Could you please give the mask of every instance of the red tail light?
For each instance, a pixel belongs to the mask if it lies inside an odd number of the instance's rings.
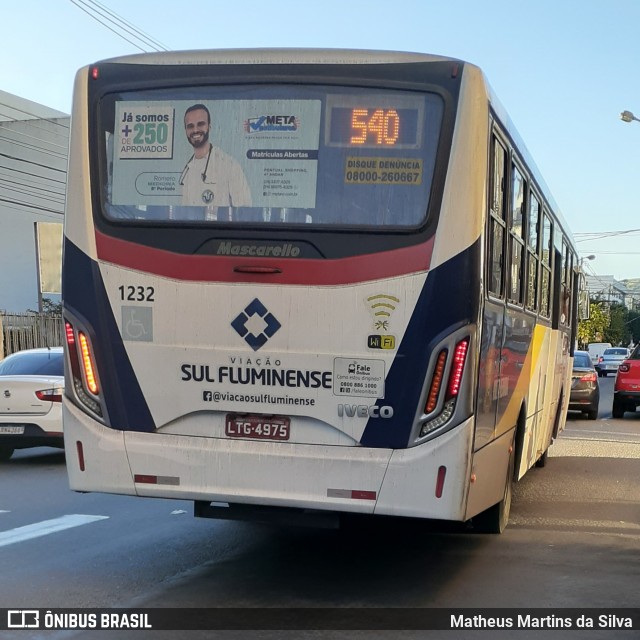
[[[619,371],[625,373],[629,372],[630,370],[630,365],[626,363],[624,363],[619,366]]]
[[[69,322],[66,322],[65,325],[66,338],[68,346],[73,346],[75,343],[75,337],[74,330],[72,326]]]
[[[39,399],[43,401],[56,402],[62,402],[62,395],[64,391],[63,387],[56,387],[48,389],[39,390],[34,393]]]
[[[586,374],[580,378],[580,381],[587,382],[596,382],[597,380],[597,376],[595,372],[590,373]]]
[[[449,398],[457,396],[459,392],[469,344],[468,338],[461,341],[457,344],[454,352],[452,369],[450,374],[447,392],[447,398]]]
[[[429,416],[428,421],[421,425],[419,437],[423,437],[436,430],[448,423],[454,414],[458,395],[460,393],[466,358],[471,338],[467,337],[456,344],[449,367],[447,362],[450,351],[445,348],[440,351],[434,369],[424,410],[425,414],[432,414],[438,409],[437,415]],[[440,393],[444,382],[444,375],[447,368],[449,368],[449,374],[446,383],[446,394],[443,403],[438,410]],[[447,471],[442,468],[442,484],[444,481],[444,475]]]
[[[84,332],[74,327],[68,320],[65,324],[66,339],[68,347],[69,363],[71,371],[72,387],[67,390],[68,394],[73,396],[71,389],[75,392],[75,396],[79,402],[93,413],[101,417],[104,415],[101,404],[101,394],[98,382],[98,375],[90,340]]]

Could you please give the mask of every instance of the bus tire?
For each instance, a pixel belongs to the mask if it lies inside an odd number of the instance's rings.
[[[512,498],[514,475],[515,458],[513,444],[512,446],[507,471],[504,494],[502,500],[479,514],[473,517],[472,522],[474,530],[479,533],[502,534],[508,523]]]
[[[546,466],[548,458],[548,447],[545,451],[536,462],[535,465],[536,468],[543,468]]]
[[[0,462],[7,461],[12,455],[14,451],[14,447],[6,446],[0,446]]]

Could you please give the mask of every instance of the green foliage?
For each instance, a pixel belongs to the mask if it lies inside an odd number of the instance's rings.
[[[55,302],[48,298],[44,297],[42,303],[43,309],[43,313],[51,315],[62,315],[62,302]]]
[[[62,315],[62,302],[55,302],[51,299],[43,296],[42,301],[42,313],[47,315],[60,316]],[[27,311],[31,313],[40,313],[36,310],[28,309]]]
[[[579,321],[578,328],[578,341],[580,346],[584,348],[591,342],[600,342],[605,341],[605,332],[609,326],[610,320],[608,307],[605,303],[591,300],[590,305],[590,319]]]
[[[637,344],[640,340],[640,313],[637,311],[628,311],[628,317],[627,326],[631,335],[631,338],[634,344]]]
[[[586,348],[590,342],[610,342],[613,346],[621,345],[625,346],[632,342],[636,345],[640,340],[640,314],[636,311],[630,311],[622,305],[590,300],[590,319],[578,322],[578,343],[581,348]]]
[[[612,304],[610,311],[610,322],[604,333],[604,342],[609,342],[613,345],[627,345],[630,341],[630,333],[627,323],[626,325],[628,310],[624,306],[617,304]]]

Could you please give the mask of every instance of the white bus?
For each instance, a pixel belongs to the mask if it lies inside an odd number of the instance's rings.
[[[564,426],[576,329],[577,257],[569,232],[510,121],[476,65],[424,54],[343,50],[222,50],[144,54],[103,61],[79,70],[75,86],[64,241],[63,298],[68,347],[63,420],[71,489],[194,501],[197,517],[333,521],[345,512],[471,522],[478,531],[501,532],[508,521],[512,484],[534,465],[543,466],[552,440]]]

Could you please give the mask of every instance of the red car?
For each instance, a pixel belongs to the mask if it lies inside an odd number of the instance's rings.
[[[640,342],[634,349],[630,356],[620,364],[615,382],[612,414],[614,418],[623,418],[625,411],[635,411],[636,407],[640,406]]]

